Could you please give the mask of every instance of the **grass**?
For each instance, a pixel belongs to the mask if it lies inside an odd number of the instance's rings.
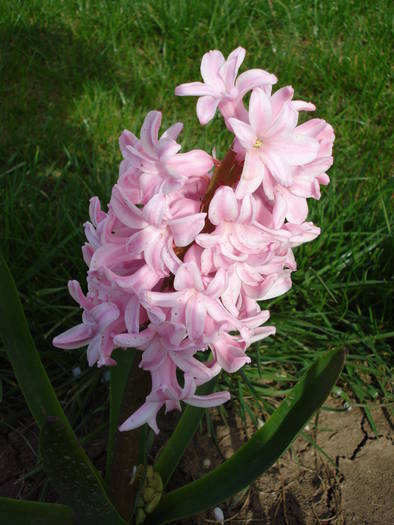
[[[278,395],[282,395],[317,354],[341,345],[349,351],[340,394],[346,402],[350,395],[366,408],[372,400],[388,401],[390,373],[390,297],[392,285],[390,147],[392,101],[390,91],[391,2],[381,0],[372,3],[344,0],[326,2],[241,0],[197,1],[176,0],[94,1],[4,0],[0,5],[1,58],[0,113],[3,129],[0,138],[0,226],[1,244],[21,292],[31,328],[45,364],[78,434],[89,436],[91,419],[106,409],[105,370],[87,369],[84,351],[63,352],[52,348],[51,337],[78,322],[80,314],[66,292],[68,278],[84,279],[85,270],[79,250],[84,238],[81,225],[87,218],[88,197],[98,194],[107,204],[120,159],[116,140],[124,127],[137,132],[146,113],[152,109],[162,109],[164,126],[181,119],[186,125],[181,139],[185,150],[200,147],[223,154],[232,140],[219,119],[202,129],[195,116],[195,99],[174,98],[173,91],[179,83],[199,79],[200,58],[208,49],[219,48],[226,54],[240,44],[248,50],[245,68],[262,67],[278,75],[280,85],[293,84],[297,97],[316,102],[318,115],[332,124],[336,131],[335,164],[329,173],[332,181],[319,202],[310,202],[310,219],[323,229],[319,239],[295,251],[299,269],[294,275],[294,287],[288,294],[264,306],[270,307],[278,334],[252,350],[253,364],[243,372],[227,379],[242,412],[269,414]],[[0,348],[3,421],[15,426],[25,413],[11,369]],[[72,368],[81,367],[82,375],[73,377]]]

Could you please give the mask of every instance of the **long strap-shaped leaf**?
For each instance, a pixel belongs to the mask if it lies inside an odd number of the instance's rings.
[[[60,497],[70,504],[78,519],[84,515],[84,523],[98,525],[121,524],[125,523],[109,501],[105,491],[103,482],[78,442],[63,411],[41,362],[29,329],[14,281],[5,261],[0,254],[0,333],[19,384],[28,405],[37,423],[41,429],[41,450],[45,468],[57,489]],[[102,517],[110,516],[107,521],[101,521],[96,517],[89,521],[98,501]]]
[[[59,420],[50,418],[42,428],[40,439],[40,450],[43,460],[44,468],[62,500],[72,508],[77,519],[77,523],[88,525],[122,525],[126,524],[110,501],[102,485],[102,480],[77,441],[73,433]]]
[[[205,408],[187,406],[182,415],[174,431],[156,461],[153,469],[160,474],[164,487],[168,483],[177,465],[182,457],[187,446],[198,428],[200,421],[204,413]],[[197,390],[199,395],[206,395],[212,392],[216,383],[216,377]]]
[[[33,341],[18,293],[12,276],[4,259],[0,253],[0,334],[20,387],[31,412],[39,426],[43,426],[48,416],[56,416],[69,426],[68,421],[62,409],[47,375]]]
[[[0,524],[6,525],[77,525],[72,512],[71,508],[65,505],[11,499],[9,498],[0,498]]]
[[[328,353],[315,362],[261,429],[227,461],[202,478],[164,496],[156,509],[147,519],[144,525],[160,525],[198,513],[214,506],[236,493],[251,483],[273,464],[291,443],[313,414],[322,404],[329,394],[339,375],[344,363],[344,351],[336,350]]]

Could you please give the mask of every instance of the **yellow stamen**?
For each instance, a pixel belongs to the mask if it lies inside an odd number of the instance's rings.
[[[263,141],[259,139],[257,139],[253,147],[255,148],[259,148],[263,145]]]

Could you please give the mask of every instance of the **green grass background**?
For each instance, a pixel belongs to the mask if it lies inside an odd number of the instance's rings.
[[[84,280],[85,270],[80,251],[84,238],[81,224],[88,218],[88,197],[98,194],[107,204],[121,158],[116,141],[124,127],[138,133],[145,114],[152,109],[162,110],[164,127],[180,120],[186,124],[180,139],[186,151],[197,146],[223,154],[232,141],[220,118],[202,129],[195,116],[195,98],[177,98],[172,95],[177,84],[198,79],[201,56],[209,49],[219,48],[226,55],[240,44],[248,51],[243,70],[259,66],[278,75],[280,85],[293,84],[297,97],[317,104],[317,115],[334,125],[336,138],[330,187],[323,188],[321,202],[310,201],[310,219],[323,229],[320,238],[296,251],[299,270],[293,275],[294,285],[290,293],[265,305],[270,308],[278,334],[252,350],[253,365],[223,382],[229,383],[241,412],[268,414],[275,403],[316,355],[338,345],[349,351],[340,394],[347,403],[355,400],[366,408],[377,397],[383,404],[389,401],[390,361],[390,295],[392,291],[391,147],[392,101],[390,95],[391,1],[320,1],[194,0],[105,0],[3,0],[0,4],[0,114],[2,129],[0,136],[0,241],[21,293],[33,334],[53,382],[78,433],[87,436],[90,417],[106,409],[103,370],[87,369],[84,350],[65,352],[51,348],[51,337],[78,322],[81,314],[68,296],[66,285],[68,278]],[[16,426],[25,410],[4,350],[0,349],[1,420]],[[83,374],[75,379],[70,371],[78,365]],[[85,415],[94,398],[97,407]]]

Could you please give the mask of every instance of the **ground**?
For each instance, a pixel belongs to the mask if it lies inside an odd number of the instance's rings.
[[[377,407],[372,410],[378,429],[378,438],[372,432],[362,411],[356,407],[350,411],[338,412],[320,411],[318,419],[317,443],[328,457],[317,451],[304,437],[300,436],[289,451],[264,475],[243,494],[221,506],[226,523],[240,524],[292,525],[329,523],[333,525],[355,524],[359,525],[390,524],[394,513],[394,457],[392,447],[392,423],[387,410]],[[208,435],[202,434],[195,439],[183,463],[184,474],[190,473],[194,477],[200,476],[204,466],[204,459],[208,458],[213,466],[220,462],[220,455]],[[219,445],[226,457],[230,456],[252,429],[247,430],[238,418],[234,418],[231,428],[219,424],[217,431]],[[211,511],[189,523],[194,525],[215,523],[214,515]],[[305,429],[305,436],[315,437],[313,420]]]
[[[394,456],[392,450],[392,423],[385,407],[374,406],[372,412],[378,431],[378,436],[374,435],[363,412],[355,406],[351,411],[320,411],[315,432],[315,417],[293,445],[271,469],[243,493],[221,505],[226,523],[244,525],[248,524],[281,525],[321,524],[342,525],[348,524],[367,525],[390,523],[394,514]],[[34,425],[29,423],[16,430],[0,425],[0,496],[17,497],[36,499],[43,487],[45,476],[35,468],[37,458],[34,447],[36,436]],[[200,476],[206,471],[220,463],[221,457],[212,440],[205,431],[195,436],[172,483],[180,484]],[[218,444],[224,456],[229,457],[254,430],[252,425],[246,427],[236,415],[229,418],[230,427],[225,425],[217,418],[217,434]],[[105,442],[103,437],[99,437],[88,448],[88,453],[100,469],[104,464]],[[184,520],[183,524],[198,525],[216,523],[213,512],[209,512],[194,519]],[[47,500],[53,501],[57,498],[49,486],[45,492]],[[320,452],[308,442],[308,437],[316,439]],[[328,404],[335,407],[338,401],[332,398]]]

